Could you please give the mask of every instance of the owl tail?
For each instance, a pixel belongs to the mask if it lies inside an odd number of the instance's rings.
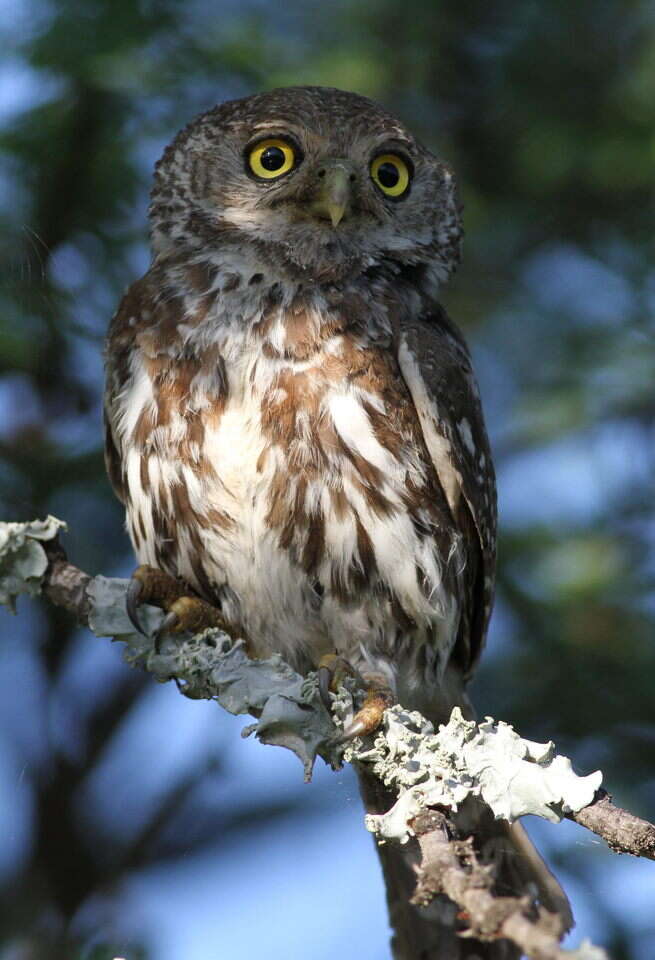
[[[427,906],[417,906],[410,903],[416,884],[416,868],[420,861],[418,842],[411,839],[407,844],[376,844],[384,876],[390,922],[393,931],[391,944],[393,960],[520,960],[521,951],[506,939],[487,943],[455,934],[455,918],[459,908],[444,896],[437,897]],[[476,838],[476,848],[482,860],[496,864],[497,889],[500,894],[533,895],[538,892],[539,901],[545,908],[560,915],[567,930],[574,924],[568,898],[519,823],[510,826],[506,821],[497,821],[486,808],[477,805],[472,819],[469,811],[466,824],[461,824],[466,833],[473,832]],[[360,787],[367,813],[383,813],[389,810],[396,798],[379,780],[360,768],[358,772]]]

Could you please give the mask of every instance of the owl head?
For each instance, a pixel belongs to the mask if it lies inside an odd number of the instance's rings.
[[[426,280],[439,283],[447,278],[459,260],[461,221],[453,175],[446,165],[418,143],[403,124],[366,97],[334,89],[319,87],[289,87],[225,103],[198,117],[179,133],[156,166],[150,213],[154,253],[187,250],[195,255],[201,250],[218,259],[226,254],[246,258],[292,280],[317,283],[341,281],[365,272],[396,271],[409,267],[422,267]]]

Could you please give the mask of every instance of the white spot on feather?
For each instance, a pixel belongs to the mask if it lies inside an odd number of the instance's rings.
[[[154,406],[154,397],[151,380],[142,364],[139,362],[127,386],[119,396],[117,401],[118,411],[116,426],[118,434],[124,438],[130,438],[144,409]]]
[[[439,411],[434,400],[429,394],[419,367],[403,335],[400,343],[398,357],[400,368],[413,400],[420,422],[425,442],[451,509],[455,511],[461,495],[462,479],[461,473],[454,467],[451,444],[448,438],[438,430]]]
[[[470,424],[466,417],[464,418],[458,423],[457,428],[461,438],[465,446],[471,455],[471,456],[475,456],[476,452],[476,448],[474,443]]]
[[[334,426],[344,443],[374,466],[385,473],[398,474],[400,467],[397,461],[387,449],[381,445],[375,436],[370,420],[357,395],[352,392],[332,394],[328,400],[328,408],[333,420]]]

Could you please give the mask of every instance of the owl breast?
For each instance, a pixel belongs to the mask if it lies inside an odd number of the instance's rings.
[[[140,352],[132,364],[133,374],[123,394],[124,433],[132,438],[126,454],[128,527],[139,559],[186,579],[244,631],[256,656],[277,651],[300,670],[315,666],[322,655],[336,649],[354,663],[395,675],[400,651],[408,685],[425,683],[425,671],[434,676],[446,662],[455,639],[459,615],[457,580],[463,565],[463,548],[424,444],[418,419],[383,333],[373,325],[348,325],[296,307],[249,326],[222,328],[211,345],[194,350],[187,341],[184,363]]]

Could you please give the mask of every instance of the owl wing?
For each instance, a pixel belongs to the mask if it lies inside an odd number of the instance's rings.
[[[125,504],[126,500],[126,494],[122,462],[120,457],[109,417],[106,402],[103,414],[104,436],[104,456],[106,471],[114,493],[121,503]]]
[[[110,323],[105,350],[105,388],[103,401],[104,447],[105,467],[116,497],[125,505],[127,500],[127,488],[123,450],[119,435],[118,422],[120,418],[119,401],[130,376],[130,359],[142,318],[151,316],[156,305],[149,281],[149,273],[129,287]]]
[[[466,566],[462,575],[465,596],[462,623],[454,655],[467,675],[471,672],[482,649],[493,602],[496,550],[496,522],[497,516],[495,474],[476,381],[466,343],[443,309],[439,307],[432,314],[404,320],[398,332],[397,354],[400,370],[413,400],[427,448],[457,525],[465,540]]]

